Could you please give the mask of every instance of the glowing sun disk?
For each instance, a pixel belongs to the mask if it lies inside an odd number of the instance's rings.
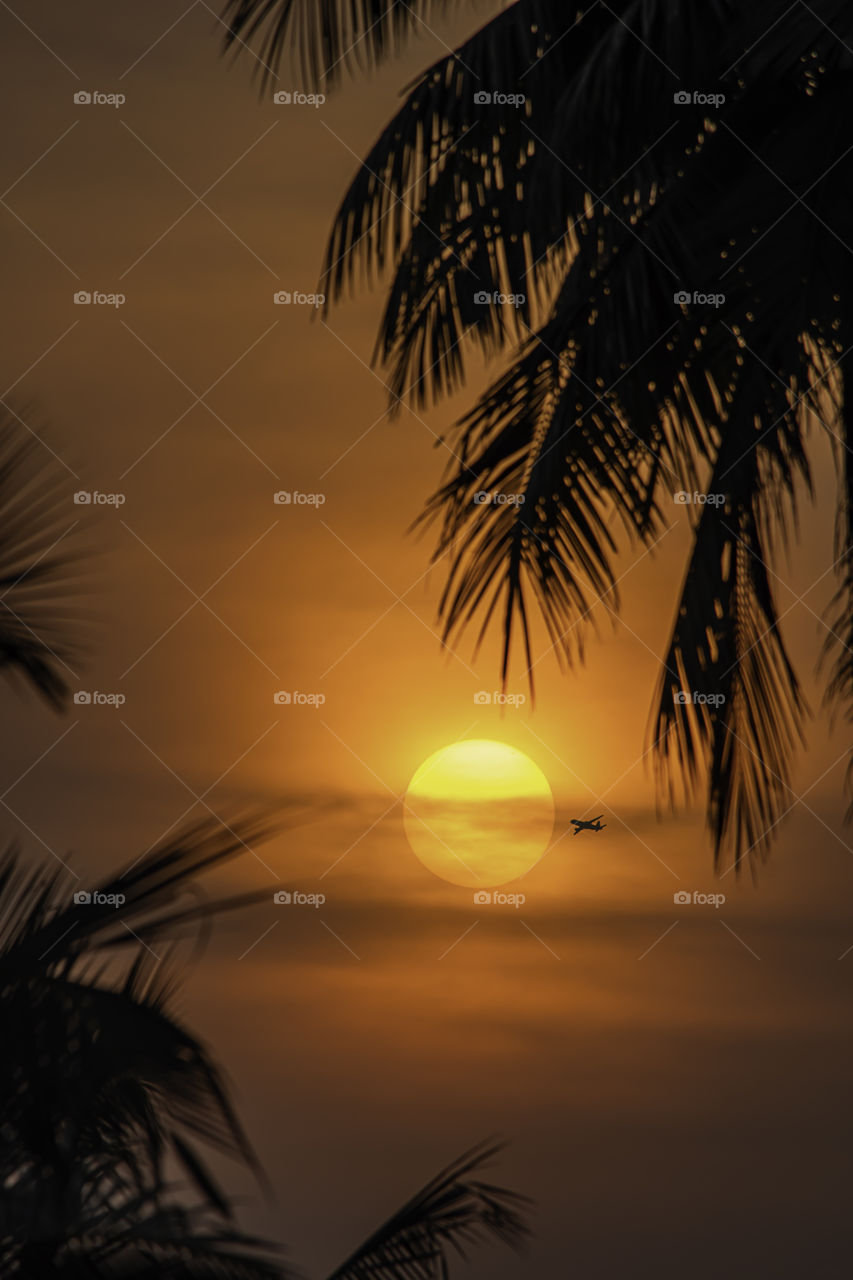
[[[530,869],[544,853],[553,832],[554,800],[548,781],[537,765],[522,752],[501,742],[480,739],[457,742],[432,754],[414,774],[407,791],[403,809],[404,829],[414,853],[431,872],[453,883],[483,889],[512,881]]]

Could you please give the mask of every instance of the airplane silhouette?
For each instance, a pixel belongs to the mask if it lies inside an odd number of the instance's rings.
[[[576,828],[572,835],[577,836],[581,830],[586,830],[599,831],[607,825],[599,821],[603,815],[598,815],[597,819],[588,820],[572,819],[570,820]]]

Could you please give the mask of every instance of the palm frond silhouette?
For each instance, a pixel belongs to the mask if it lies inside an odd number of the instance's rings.
[[[793,800],[789,770],[808,710],[780,630],[777,559],[797,527],[798,502],[811,491],[810,425],[830,435],[840,475],[836,600],[829,619],[829,697],[853,712],[853,499],[848,432],[853,322],[848,313],[853,235],[853,162],[844,127],[853,91],[853,16],[839,0],[789,7],[780,0],[744,6],[725,0],[685,6],[674,0],[614,0],[613,4],[518,0],[418,78],[365,159],[342,202],[329,241],[322,288],[332,303],[362,279],[392,271],[375,357],[387,367],[391,403],[427,404],[464,384],[472,349],[512,362],[456,427],[448,476],[425,510],[440,526],[437,556],[450,551],[451,570],[440,608],[447,640],[478,617],[502,628],[504,679],[518,637],[529,665],[533,607],[567,666],[581,658],[590,626],[620,608],[615,556],[625,541],[650,551],[666,531],[676,495],[698,491],[720,500],[691,508],[693,537],[652,713],[650,737],[662,796],[704,788],[716,866],[761,859]],[[339,75],[342,39],[321,43],[329,5],[304,8],[283,0],[242,0],[227,10],[251,39],[263,26],[318,80]],[[368,18],[380,16],[380,33],[406,4],[358,7],[371,58],[385,56],[388,44],[366,32]],[[480,490],[509,492],[524,500],[510,505],[475,505]]]
[[[412,4],[397,0],[360,0],[356,5],[341,0],[225,0],[222,21],[226,24],[225,47],[239,52],[255,43],[260,53],[254,68],[264,84],[277,77],[284,56],[292,49],[298,49],[302,74],[319,87],[337,85],[347,68],[369,69],[397,50],[408,36],[432,16],[451,9],[450,0],[413,0]]]
[[[218,865],[267,832],[257,821],[243,821],[226,830],[219,824],[195,825],[148,854],[90,894],[90,902],[75,901],[67,873],[28,867],[19,852],[9,848],[0,859],[0,1020],[5,1051],[0,1066],[4,1142],[0,1163],[4,1192],[0,1220],[4,1274],[26,1277],[152,1275],[270,1277],[284,1274],[270,1247],[232,1228],[230,1205],[198,1150],[199,1143],[258,1167],[232,1106],[220,1072],[207,1050],[169,1008],[179,972],[162,948],[216,913],[258,900],[258,894],[210,902],[186,896],[195,876]],[[175,1170],[187,1177],[197,1202],[188,1205],[174,1195],[167,1177]]]
[[[524,1214],[530,1202],[527,1198],[480,1180],[474,1176],[501,1150],[500,1145],[484,1143],[467,1152],[440,1173],[398,1211],[332,1274],[327,1280],[444,1280],[448,1274],[446,1252],[448,1245],[464,1258],[466,1249],[483,1243],[491,1238],[518,1250],[530,1235]]]
[[[8,677],[21,676],[58,711],[67,700],[71,638],[76,628],[74,558],[63,549],[64,537],[74,525],[67,484],[54,458],[23,423],[12,408],[0,407],[0,667]]]
[[[0,1129],[0,1269],[5,1276],[26,1280],[280,1280],[296,1275],[280,1261],[276,1247],[237,1228],[230,1198],[218,1183],[201,1149],[238,1158],[264,1179],[234,1109],[223,1076],[210,1052],[174,1014],[173,998],[180,974],[175,946],[219,913],[270,900],[268,891],[209,900],[192,893],[196,879],[271,834],[264,819],[191,825],[76,901],[68,874],[29,866],[19,851],[9,847],[0,857]],[[487,1143],[464,1156],[432,1181],[334,1273],[338,1280],[371,1276],[381,1280],[439,1280],[447,1275],[447,1253],[491,1238],[517,1247],[525,1240],[524,1198],[477,1180],[476,1175],[499,1149]]]

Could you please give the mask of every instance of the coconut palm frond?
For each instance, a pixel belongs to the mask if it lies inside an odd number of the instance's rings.
[[[198,875],[227,861],[270,836],[273,827],[265,817],[247,817],[224,824],[214,819],[189,825],[128,865],[127,869],[87,891],[52,872],[28,872],[15,849],[7,850],[0,860],[0,982],[35,973],[68,975],[78,962],[113,951],[148,943],[218,914],[263,900],[267,895],[258,892],[212,901],[187,901],[185,891]],[[92,901],[75,902],[74,893],[87,893]]]
[[[488,359],[505,348],[516,348],[530,333],[535,320],[534,307],[541,298],[542,271],[535,271],[528,244],[518,238],[509,244],[509,253],[502,252],[499,221],[492,222],[491,233],[483,237],[476,219],[457,218],[454,226],[443,228],[439,237],[423,222],[416,227],[400,260],[389,293],[374,359],[389,368],[387,384],[391,409],[396,412],[405,401],[421,408],[463,386],[467,375],[466,350],[476,343]]]
[[[551,159],[566,167],[564,175],[548,164],[557,178],[576,172],[599,194],[630,174],[631,184],[642,192],[665,186],[668,173],[674,174],[702,129],[707,110],[701,107],[673,110],[674,95],[681,92],[706,91],[719,85],[721,42],[728,37],[738,9],[732,0],[712,0],[706,5],[685,7],[676,0],[628,0],[617,6],[603,6],[593,41],[585,47],[583,59],[548,100],[550,128],[547,137]],[[734,98],[734,86],[724,85],[730,99]],[[605,147],[597,141],[607,138]]]
[[[806,707],[779,631],[774,554],[796,528],[797,492],[810,484],[806,446],[809,424],[819,423],[846,450],[847,383],[835,367],[848,361],[849,246],[853,227],[853,157],[846,134],[853,81],[853,17],[843,0],[821,0],[786,8],[769,0],[745,8],[727,0],[685,7],[676,0],[623,0],[607,5],[518,0],[416,80],[346,192],[329,238],[323,290],[333,303],[362,277],[392,274],[374,357],[387,367],[392,406],[409,399],[419,408],[463,385],[472,351],[489,359],[511,352],[513,361],[452,433],[454,463],[424,515],[440,522],[438,556],[448,555],[450,569],[441,605],[446,640],[477,619],[502,631],[504,680],[514,638],[520,635],[529,669],[533,610],[540,614],[557,655],[575,661],[595,602],[616,608],[614,516],[633,542],[651,549],[679,490],[722,491],[726,506],[701,511],[669,648],[654,729],[666,788],[679,769],[690,788],[704,771],[716,860],[760,857],[788,802],[788,771]],[[845,452],[839,515],[839,590],[829,615],[833,636],[829,697],[853,707],[853,514]],[[704,689],[722,699],[716,712],[675,698]],[[495,92],[524,98],[511,106],[479,100]],[[513,503],[476,502],[479,492],[510,494]],[[481,295],[512,297],[511,304],[482,304]],[[271,3],[246,10],[282,13]]]
[[[467,1249],[492,1239],[515,1248],[523,1245],[529,1233],[524,1214],[530,1203],[527,1198],[480,1180],[476,1176],[501,1148],[486,1142],[466,1153],[440,1173],[400,1209],[339,1267],[330,1276],[327,1280],[446,1280],[448,1248],[464,1257]]]
[[[519,625],[530,670],[531,664],[528,598],[535,598],[557,652],[571,663],[582,656],[584,636],[596,603],[615,589],[611,558],[617,547],[606,522],[607,500],[627,478],[614,467],[597,483],[603,467],[595,451],[594,428],[590,420],[576,424],[563,398],[556,403],[542,378],[542,402],[537,419],[528,405],[516,413],[434,498],[425,515],[444,515],[444,526],[436,557],[451,551],[451,566],[440,604],[446,639],[450,639],[482,612],[481,641],[495,610],[501,610],[503,637],[503,679],[507,675],[515,625]]]
[[[428,27],[451,8],[447,0],[359,0],[356,4],[342,0],[226,0],[222,12],[222,20],[226,27],[225,48],[235,50],[257,48],[256,72],[265,83],[278,74],[285,52],[292,52],[303,76],[315,87],[333,86],[339,82],[346,68],[370,69],[398,51],[412,33]]]
[[[471,279],[463,294],[490,289],[531,295],[539,285],[536,272],[526,281],[527,274],[549,246],[562,240],[568,226],[555,205],[532,204],[527,174],[536,145],[531,127],[537,99],[548,101],[568,74],[579,66],[593,37],[591,27],[600,19],[599,6],[587,3],[570,13],[554,0],[528,0],[510,7],[448,57],[440,60],[416,81],[402,106],[372,147],[341,204],[330,235],[322,287],[331,300],[354,284],[359,266],[369,279],[396,259],[416,230],[420,232],[407,253],[413,263],[432,264],[433,260],[459,262],[476,253],[483,261],[468,268]],[[470,232],[457,224],[467,218]]]
[[[703,513],[691,565],[680,602],[679,616],[665,664],[654,744],[664,759],[664,779],[672,786],[668,769],[675,761],[683,777],[695,784],[700,765],[708,770],[708,818],[715,844],[715,866],[722,869],[724,849],[731,848],[735,866],[764,854],[776,826],[792,804],[789,776],[791,750],[797,739],[805,709],[799,685],[783,643],[769,575],[764,564],[764,549],[752,512],[736,508],[726,514],[732,525],[722,525],[717,514]]]
[[[9,1276],[176,1276],[268,1280],[286,1275],[270,1248],[230,1227],[231,1205],[201,1151],[202,1147],[241,1160],[264,1183],[257,1161],[233,1107],[224,1077],[205,1045],[175,1017],[171,1001],[180,972],[174,946],[221,910],[270,898],[266,892],[208,901],[191,892],[200,873],[216,868],[271,831],[265,818],[198,823],[166,840],[93,890],[76,890],[68,873],[29,869],[14,848],[0,856],[0,1042],[15,1049],[0,1057],[3,1141],[0,1153],[0,1255]],[[199,1205],[189,1211],[166,1181],[166,1169],[180,1169]]]
[[[15,849],[0,857],[0,1017],[5,1029],[4,1039],[20,1048],[2,1069],[16,1074],[3,1093],[12,1100],[26,1081],[26,1104],[18,1121],[23,1142],[25,1123],[35,1121],[26,1143],[55,1142],[49,1116],[72,1116],[82,1144],[109,1138],[134,1153],[127,1136],[133,1132],[141,1145],[139,1159],[155,1169],[177,1134],[177,1154],[205,1195],[214,1187],[189,1141],[194,1137],[258,1167],[209,1052],[169,1013],[169,999],[177,978],[163,949],[166,940],[226,909],[266,899],[268,894],[244,895],[238,899],[181,902],[181,896],[200,873],[219,865],[268,832],[261,820],[235,821],[230,832],[212,821],[189,828],[144,856],[129,872],[88,893],[89,902],[74,902],[69,876],[28,871]],[[103,981],[91,976],[93,961],[130,958],[123,977],[113,960]],[[38,1092],[40,1105],[30,1105]]]
[[[298,1274],[281,1261],[278,1248],[268,1242],[217,1222],[204,1206],[188,1206],[175,1198],[176,1189],[147,1185],[137,1190],[119,1183],[113,1185],[111,1201],[96,1208],[88,1205],[71,1238],[57,1249],[54,1241],[34,1238],[13,1245],[5,1259],[9,1280],[43,1280],[48,1275],[70,1280],[295,1280]],[[0,1209],[0,1231],[4,1215]]]
[[[118,1143],[132,1132],[139,1136],[144,1159],[157,1169],[170,1144],[189,1173],[198,1175],[197,1188],[206,1194],[213,1184],[189,1143],[195,1138],[257,1169],[257,1164],[230,1101],[225,1085],[206,1047],[184,1028],[158,995],[130,997],[125,987],[117,990],[57,977],[24,983],[5,1000],[2,1021],[9,1034],[20,1030],[22,1058],[26,1052],[28,1098],[42,1088],[45,1104],[40,1110],[40,1119],[57,1112],[58,1103],[63,1115],[73,1117],[83,1143],[93,1136],[112,1135]],[[62,1085],[56,1087],[56,1062],[64,1063]],[[27,1017],[26,1002],[38,1009],[38,1021]],[[19,1060],[8,1069],[21,1071]]]
[[[850,427],[853,416],[853,401],[850,390],[853,385],[853,336],[844,332],[842,339],[848,343],[838,363],[838,410],[834,420],[838,424],[835,452],[839,492],[835,539],[835,564],[837,589],[826,613],[827,634],[821,657],[821,665],[830,670],[824,700],[830,708],[841,707],[846,723],[853,723],[853,458],[853,432]],[[853,759],[847,770],[846,787],[851,801],[846,817],[848,822],[853,820]]]
[[[358,263],[369,275],[393,258],[397,263],[377,344],[377,358],[391,365],[389,387],[393,404],[408,395],[418,404],[457,387],[465,376],[465,345],[476,342],[489,355],[526,339],[560,293],[566,271],[574,267],[580,288],[597,307],[586,307],[589,325],[613,293],[613,279],[629,274],[632,286],[618,295],[633,304],[607,332],[612,365],[617,364],[612,347],[639,320],[638,332],[647,334],[651,326],[646,299],[659,299],[667,306],[666,324],[674,320],[673,293],[686,281],[709,278],[707,269],[697,265],[686,229],[695,221],[696,208],[707,206],[707,190],[688,192],[678,183],[672,196],[661,184],[661,172],[680,167],[687,147],[700,145],[703,123],[691,112],[672,121],[672,94],[666,98],[673,135],[664,148],[641,146],[617,178],[596,194],[578,150],[584,135],[577,121],[556,125],[550,98],[580,74],[582,39],[573,29],[523,82],[531,97],[523,110],[499,111],[473,105],[473,85],[450,92],[440,68],[432,92],[462,115],[424,121],[426,90],[420,84],[365,161],[342,205],[329,244],[324,290],[332,300],[351,282]],[[562,67],[560,84],[542,92],[549,116],[539,122],[535,106],[543,77]],[[727,145],[743,162],[744,150],[727,134],[717,140],[717,154]],[[724,152],[715,165],[719,176],[730,174],[731,158]],[[483,305],[482,294],[510,298],[510,305]],[[592,11],[583,29],[587,45],[594,34]],[[498,20],[484,32],[497,39]],[[706,186],[719,182],[716,174],[704,177]],[[718,272],[717,244],[710,254]]]
[[[730,26],[723,43],[722,51],[725,64],[733,67],[733,73],[752,81],[760,78],[765,84],[786,76],[804,86],[818,68],[849,70],[853,65],[850,49],[853,45],[853,23],[849,6],[842,0],[820,0],[784,12],[784,21],[780,21],[780,11],[776,0],[759,0],[756,4],[738,12],[738,21]]]
[[[279,1251],[267,1241],[215,1222],[204,1208],[189,1208],[165,1199],[156,1192],[146,1193],[106,1213],[83,1234],[82,1249],[69,1248],[67,1254],[70,1264],[78,1259],[95,1268],[93,1273],[100,1280],[217,1280],[296,1280],[297,1273],[285,1265],[277,1255]]]
[[[57,710],[64,708],[68,692],[68,677],[74,675],[66,663],[74,657],[71,641],[77,621],[74,599],[77,587],[73,572],[74,556],[66,551],[65,539],[76,523],[68,489],[54,459],[11,409],[0,410],[0,666],[7,676],[21,676]]]
[[[429,502],[426,517],[444,516],[437,557],[458,543],[441,606],[449,638],[484,605],[486,623],[503,598],[504,677],[507,669],[514,614],[529,652],[523,585],[544,618],[554,649],[570,663],[581,654],[585,624],[599,600],[610,614],[619,606],[611,559],[617,547],[608,520],[614,511],[629,534],[650,546],[660,533],[663,518],[656,492],[668,489],[668,506],[685,476],[695,479],[694,455],[709,456],[713,450],[709,425],[720,402],[713,377],[690,378],[684,372],[674,336],[678,326],[671,294],[645,288],[650,259],[636,239],[629,236],[618,273],[605,259],[592,294],[584,290],[591,257],[600,251],[582,236],[580,252],[571,267],[549,322],[532,338],[514,368],[489,390],[452,440],[456,472]],[[716,379],[729,379],[737,352],[733,343],[713,361]],[[508,503],[478,502],[478,494],[511,496]],[[649,344],[649,331],[663,336]]]
[[[690,791],[698,786],[704,769],[708,775],[708,820],[714,839],[716,866],[721,867],[725,851],[730,849],[737,870],[746,859],[752,864],[765,853],[777,825],[791,806],[790,761],[807,709],[781,634],[772,561],[774,544],[782,543],[796,520],[798,486],[808,488],[811,479],[801,436],[802,409],[784,387],[776,386],[753,372],[740,388],[729,420],[722,426],[723,440],[707,492],[723,505],[703,505],[659,687],[653,737],[662,789],[674,798],[673,766]],[[741,414],[760,435],[759,445],[741,450],[743,432],[733,429]]]

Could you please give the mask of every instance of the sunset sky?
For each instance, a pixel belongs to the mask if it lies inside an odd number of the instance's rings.
[[[850,734],[823,713],[814,664],[826,633],[820,619],[832,593],[834,478],[830,450],[819,451],[815,505],[804,507],[800,546],[777,564],[779,610],[815,714],[793,774],[791,810],[760,873],[715,877],[701,806],[657,816],[646,726],[688,548],[688,514],[678,505],[654,554],[623,546],[621,622],[602,604],[581,670],[562,673],[543,630],[535,632],[535,706],[519,657],[510,674],[506,708],[475,700],[500,688],[497,636],[474,655],[475,630],[444,651],[436,616],[445,567],[429,565],[434,533],[406,533],[449,461],[441,438],[495,371],[476,366],[464,393],[432,410],[389,417],[382,370],[370,366],[383,292],[363,292],[324,319],[308,305],[275,305],[275,292],[314,293],[331,218],[354,170],[411,78],[476,26],[439,22],[375,75],[349,81],[322,106],[277,106],[251,77],[253,57],[221,58],[222,27],[204,0],[20,1],[0,8],[0,36],[8,53],[0,100],[10,122],[3,150],[4,398],[53,453],[67,481],[69,541],[86,555],[83,651],[69,663],[72,689],[123,695],[124,705],[74,705],[63,718],[7,686],[2,756],[4,830],[38,859],[63,861],[86,882],[143,851],[182,820],[254,806],[282,807],[285,830],[222,873],[228,890],[269,889],[270,904],[224,919],[179,996],[182,1015],[216,1050],[276,1196],[271,1205],[239,1170],[226,1175],[243,1200],[245,1225],[286,1243],[292,1260],[320,1278],[421,1182],[479,1138],[498,1133],[510,1142],[496,1177],[538,1201],[529,1259],[488,1251],[453,1270],[476,1277],[753,1274],[828,1276],[849,1218],[849,1003],[853,978],[853,858],[843,788]],[[471,890],[434,877],[409,849],[399,800],[414,772],[435,750],[461,739],[498,739],[524,752],[546,775],[557,805],[553,848],[511,889],[523,905],[475,905]],[[606,831],[571,837],[568,819],[605,813]],[[326,895],[323,906],[274,904],[276,889]],[[79,290],[124,295],[123,306],[74,304]],[[75,491],[123,495],[122,505],[75,505]],[[78,91],[125,95],[122,106],[74,103]],[[673,903],[677,891],[726,895],[723,905]],[[276,492],[299,492],[323,502],[275,504]],[[283,72],[279,88],[301,89],[297,75]]]

